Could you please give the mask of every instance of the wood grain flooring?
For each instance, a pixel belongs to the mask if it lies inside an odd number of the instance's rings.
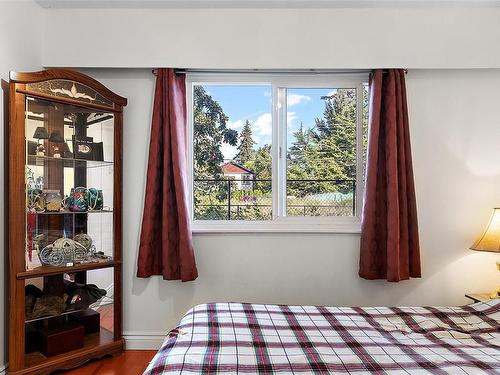
[[[62,372],[56,372],[60,375],[141,375],[157,351],[128,350],[121,355],[116,357],[103,359],[101,360],[92,362],[76,369]]]

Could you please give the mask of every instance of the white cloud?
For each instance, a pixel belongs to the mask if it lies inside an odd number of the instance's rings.
[[[259,144],[261,140],[267,142],[270,135],[272,135],[272,115],[269,111],[258,116],[254,121],[250,121],[251,126],[253,134],[253,138],[256,143]],[[299,122],[297,113],[293,111],[287,111],[287,126],[290,130],[290,128],[298,129]],[[228,121],[227,126],[232,129],[241,130],[246,120],[240,120],[233,121]],[[231,146],[224,145],[229,150]]]
[[[264,113],[257,117],[257,118],[253,123],[253,129],[256,135],[258,136],[262,136],[271,135],[272,133],[272,117],[271,113]]]
[[[337,89],[335,89],[333,90],[329,92],[328,92],[326,96],[332,96],[336,94],[337,93]]]
[[[229,145],[230,144],[224,143],[223,143],[221,147],[221,151],[224,157],[224,160],[230,160],[234,158],[238,152],[237,147]]]
[[[270,91],[265,91],[264,94],[265,97],[271,97],[272,96],[272,92]]]
[[[239,129],[243,127],[244,123],[244,121],[240,119],[240,120],[233,121],[235,122],[229,120],[226,122],[226,126],[230,129],[238,130]]]
[[[252,132],[252,137],[255,143],[254,147],[259,147],[267,143],[268,145],[271,141],[272,129],[272,115],[269,111],[268,113],[261,113],[254,121],[247,117],[250,121]],[[232,159],[237,153],[237,148],[233,146],[223,143],[221,147],[221,151],[224,155],[224,159]],[[228,128],[236,130],[240,133],[246,121],[246,120],[239,119],[234,121],[227,121],[226,125]]]
[[[297,121],[296,121],[298,118],[296,112],[287,112],[287,126],[288,128],[292,128],[296,125]]]
[[[305,95],[295,94],[290,94],[288,95],[287,96],[287,106],[290,107],[300,104],[306,103],[311,101],[313,99],[310,97]]]

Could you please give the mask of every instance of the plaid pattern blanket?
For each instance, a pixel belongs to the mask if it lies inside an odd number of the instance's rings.
[[[362,374],[500,374],[500,299],[459,307],[381,307],[355,308],[224,303],[198,305],[187,312],[176,329],[172,330],[144,374],[206,374],[215,373],[232,374],[241,373],[264,374],[332,374],[339,373]]]

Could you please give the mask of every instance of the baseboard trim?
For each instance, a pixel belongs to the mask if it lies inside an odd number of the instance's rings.
[[[126,343],[126,350],[158,350],[161,346],[165,339],[167,333],[143,332],[124,332],[123,337]]]

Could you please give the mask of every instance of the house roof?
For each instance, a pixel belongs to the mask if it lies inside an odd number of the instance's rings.
[[[234,162],[228,162],[222,166],[222,169],[223,173],[240,174],[248,174],[248,173],[252,174],[254,173],[250,170]]]

